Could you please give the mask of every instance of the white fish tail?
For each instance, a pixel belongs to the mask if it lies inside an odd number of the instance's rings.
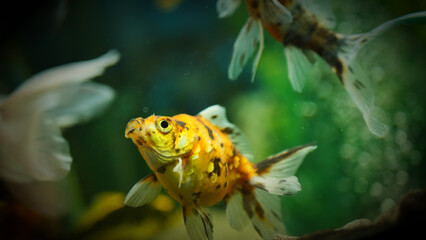
[[[276,234],[285,234],[285,227],[282,221],[280,195],[291,195],[301,190],[300,184],[294,174],[306,155],[310,152],[317,148],[314,144],[310,144],[291,149],[270,157],[257,165],[258,175],[251,178],[240,190],[236,190],[229,196],[225,198],[227,218],[231,227],[240,231],[246,226],[249,219],[255,229],[263,239],[273,239]]]

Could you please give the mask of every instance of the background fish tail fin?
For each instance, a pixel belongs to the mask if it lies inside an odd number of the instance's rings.
[[[207,213],[202,209],[196,206],[191,207],[187,206],[183,206],[183,210],[184,220],[186,228],[188,234],[192,240],[204,239],[213,240],[213,227],[212,223],[211,218],[208,213]]]
[[[290,149],[282,152],[276,155],[272,156],[257,164],[257,171],[258,175],[251,178],[249,182],[251,185],[275,195],[291,195],[301,190],[300,184],[296,176],[294,176],[298,168],[307,154],[317,148],[317,146],[313,144],[309,144]]]
[[[366,45],[366,44],[380,35],[391,28],[401,24],[416,24],[420,23],[422,24],[426,23],[426,11],[422,11],[420,12],[416,12],[408,14],[392,19],[381,24],[370,31],[365,33],[344,36],[344,40],[345,44],[342,49],[346,56],[347,61],[349,64],[355,59],[357,54],[362,47]]]

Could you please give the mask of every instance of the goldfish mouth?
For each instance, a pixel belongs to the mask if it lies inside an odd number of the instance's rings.
[[[144,119],[139,117],[140,118],[131,119],[128,123],[125,132],[125,137],[128,138],[132,138],[132,136],[138,132],[141,132],[143,127]]]

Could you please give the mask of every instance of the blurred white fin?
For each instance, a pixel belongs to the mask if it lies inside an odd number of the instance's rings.
[[[287,62],[288,69],[288,73],[290,81],[294,90],[301,93],[308,79],[312,78],[314,73],[314,66],[308,59],[302,49],[292,46],[286,46],[284,49]]]
[[[286,231],[283,223],[281,217],[281,209],[280,198],[267,192],[256,188],[250,193],[243,194],[244,201],[244,207],[255,229],[263,239],[274,239],[275,234],[285,234]]]
[[[229,225],[234,229],[238,231],[242,231],[246,226],[249,220],[247,214],[244,209],[243,204],[243,197],[241,192],[237,190],[235,190],[229,198],[225,199],[226,207],[226,214],[228,221]]]
[[[320,23],[329,29],[333,29],[334,28],[336,24],[336,20],[328,0],[302,0],[303,4],[308,10],[312,12]]]
[[[342,77],[343,84],[346,90],[358,108],[360,110],[369,130],[374,134],[380,137],[384,136],[388,129],[386,125],[378,120],[373,116],[374,98],[374,92],[373,88],[370,83],[368,76],[364,73],[360,66],[353,62],[348,68],[344,60],[344,65]]]
[[[218,16],[219,18],[223,18],[231,16],[241,4],[241,0],[218,0],[216,5],[217,13],[218,11]]]
[[[141,180],[133,186],[127,195],[124,201],[124,204],[128,206],[135,207],[139,207],[149,203],[153,201],[159,194],[161,190],[161,185],[154,174],[150,174]]]
[[[300,184],[294,175],[301,164],[306,155],[318,147],[312,144],[302,146],[296,147],[282,152],[276,155],[272,156],[257,164],[257,171],[258,175],[251,178],[249,182],[251,185],[275,195],[291,195],[301,190]]]
[[[69,126],[88,119],[96,115],[110,103],[114,96],[113,90],[103,85],[94,83],[81,83],[102,73],[104,69],[117,61],[119,56],[117,52],[112,51],[96,59],[83,62],[73,63],[47,70],[35,76],[27,81],[14,93],[7,99],[2,102],[2,110],[0,118],[0,143],[2,147],[0,152],[2,161],[1,166],[7,168],[0,171],[1,175],[10,181],[27,182],[33,179],[43,181],[56,181],[62,179],[69,172],[72,159],[70,155],[68,143],[61,135],[61,128]]]
[[[187,232],[191,239],[194,240],[206,239],[211,240],[213,239],[213,227],[212,222],[209,215],[205,211],[200,208],[196,206],[192,207],[183,206],[184,220]]]
[[[179,173],[179,179],[178,188],[182,187],[181,186],[183,175],[183,168],[182,159],[180,158],[178,158],[178,162],[177,163],[173,169],[173,172],[177,173],[178,175]]]
[[[26,81],[15,91],[11,97],[12,98],[27,94],[33,94],[73,83],[80,83],[101,75],[107,67],[115,64],[119,60],[120,56],[119,52],[115,50],[110,50],[109,52],[97,58],[90,60],[72,63],[53,68],[39,73],[35,75]]]
[[[292,22],[292,15],[290,11],[285,7],[277,0],[267,0],[269,1],[264,1],[264,10],[265,14],[264,19],[266,22],[274,24],[278,23],[287,24]]]
[[[258,52],[254,61],[252,71],[252,80],[254,77],[260,57],[262,53],[263,47],[263,29],[260,20],[256,20],[250,17],[246,22],[244,26],[240,32],[235,42],[233,47],[233,51],[230,64],[228,70],[228,75],[229,79],[234,80],[241,74],[243,68],[258,47]]]
[[[343,47],[341,53],[346,60],[347,64],[351,64],[354,59],[356,58],[357,54],[362,47],[367,43],[374,39],[381,34],[387,30],[397,25],[402,24],[407,24],[426,23],[426,11],[422,11],[420,12],[410,13],[388,21],[376,27],[370,31],[365,33],[344,36],[345,45]]]
[[[199,115],[214,125],[219,128],[220,131],[227,135],[234,145],[242,155],[251,161],[253,159],[253,155],[248,141],[239,129],[233,124],[228,121],[226,116],[226,112],[225,108],[219,105],[213,105],[200,112]]]

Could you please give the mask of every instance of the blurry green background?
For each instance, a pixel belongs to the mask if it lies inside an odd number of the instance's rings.
[[[94,58],[114,48],[121,52],[122,59],[95,81],[109,85],[116,90],[116,98],[109,108],[100,116],[90,121],[65,130],[64,135],[69,142],[73,159],[72,170],[66,180],[73,194],[71,212],[60,225],[72,233],[98,195],[107,192],[126,192],[140,179],[151,172],[131,141],[124,138],[124,129],[129,119],[153,114],[172,115],[183,113],[194,114],[215,103],[226,107],[229,119],[242,129],[249,139],[257,161],[287,148],[311,142],[318,143],[318,149],[308,156],[297,173],[303,190],[293,196],[282,198],[282,214],[290,235],[299,235],[326,228],[335,228],[357,218],[374,219],[377,215],[393,206],[407,190],[425,187],[425,163],[426,53],[426,25],[414,25],[395,28],[368,45],[357,57],[374,82],[376,95],[375,104],[380,117],[391,129],[384,138],[377,138],[369,132],[359,112],[338,80],[324,65],[320,75],[309,81],[303,93],[294,92],[287,77],[287,68],[282,46],[266,34],[265,47],[254,83],[250,83],[250,65],[236,82],[227,80],[227,71],[233,43],[248,15],[245,6],[241,6],[233,16],[218,20],[214,1],[185,0],[78,1],[62,1],[25,1],[5,3],[1,21],[0,93],[9,94],[31,75],[46,69],[66,63]],[[337,20],[335,31],[347,34],[365,32],[385,21],[407,13],[426,9],[426,1],[401,1],[393,0],[371,1],[342,1],[332,0],[331,5]],[[109,226],[141,217],[149,219],[158,217],[155,212],[141,211],[135,216],[135,209],[127,209],[110,222]],[[7,188],[2,188],[1,196],[8,196]],[[215,207],[224,213],[223,204]],[[174,222],[183,222],[180,215]]]

